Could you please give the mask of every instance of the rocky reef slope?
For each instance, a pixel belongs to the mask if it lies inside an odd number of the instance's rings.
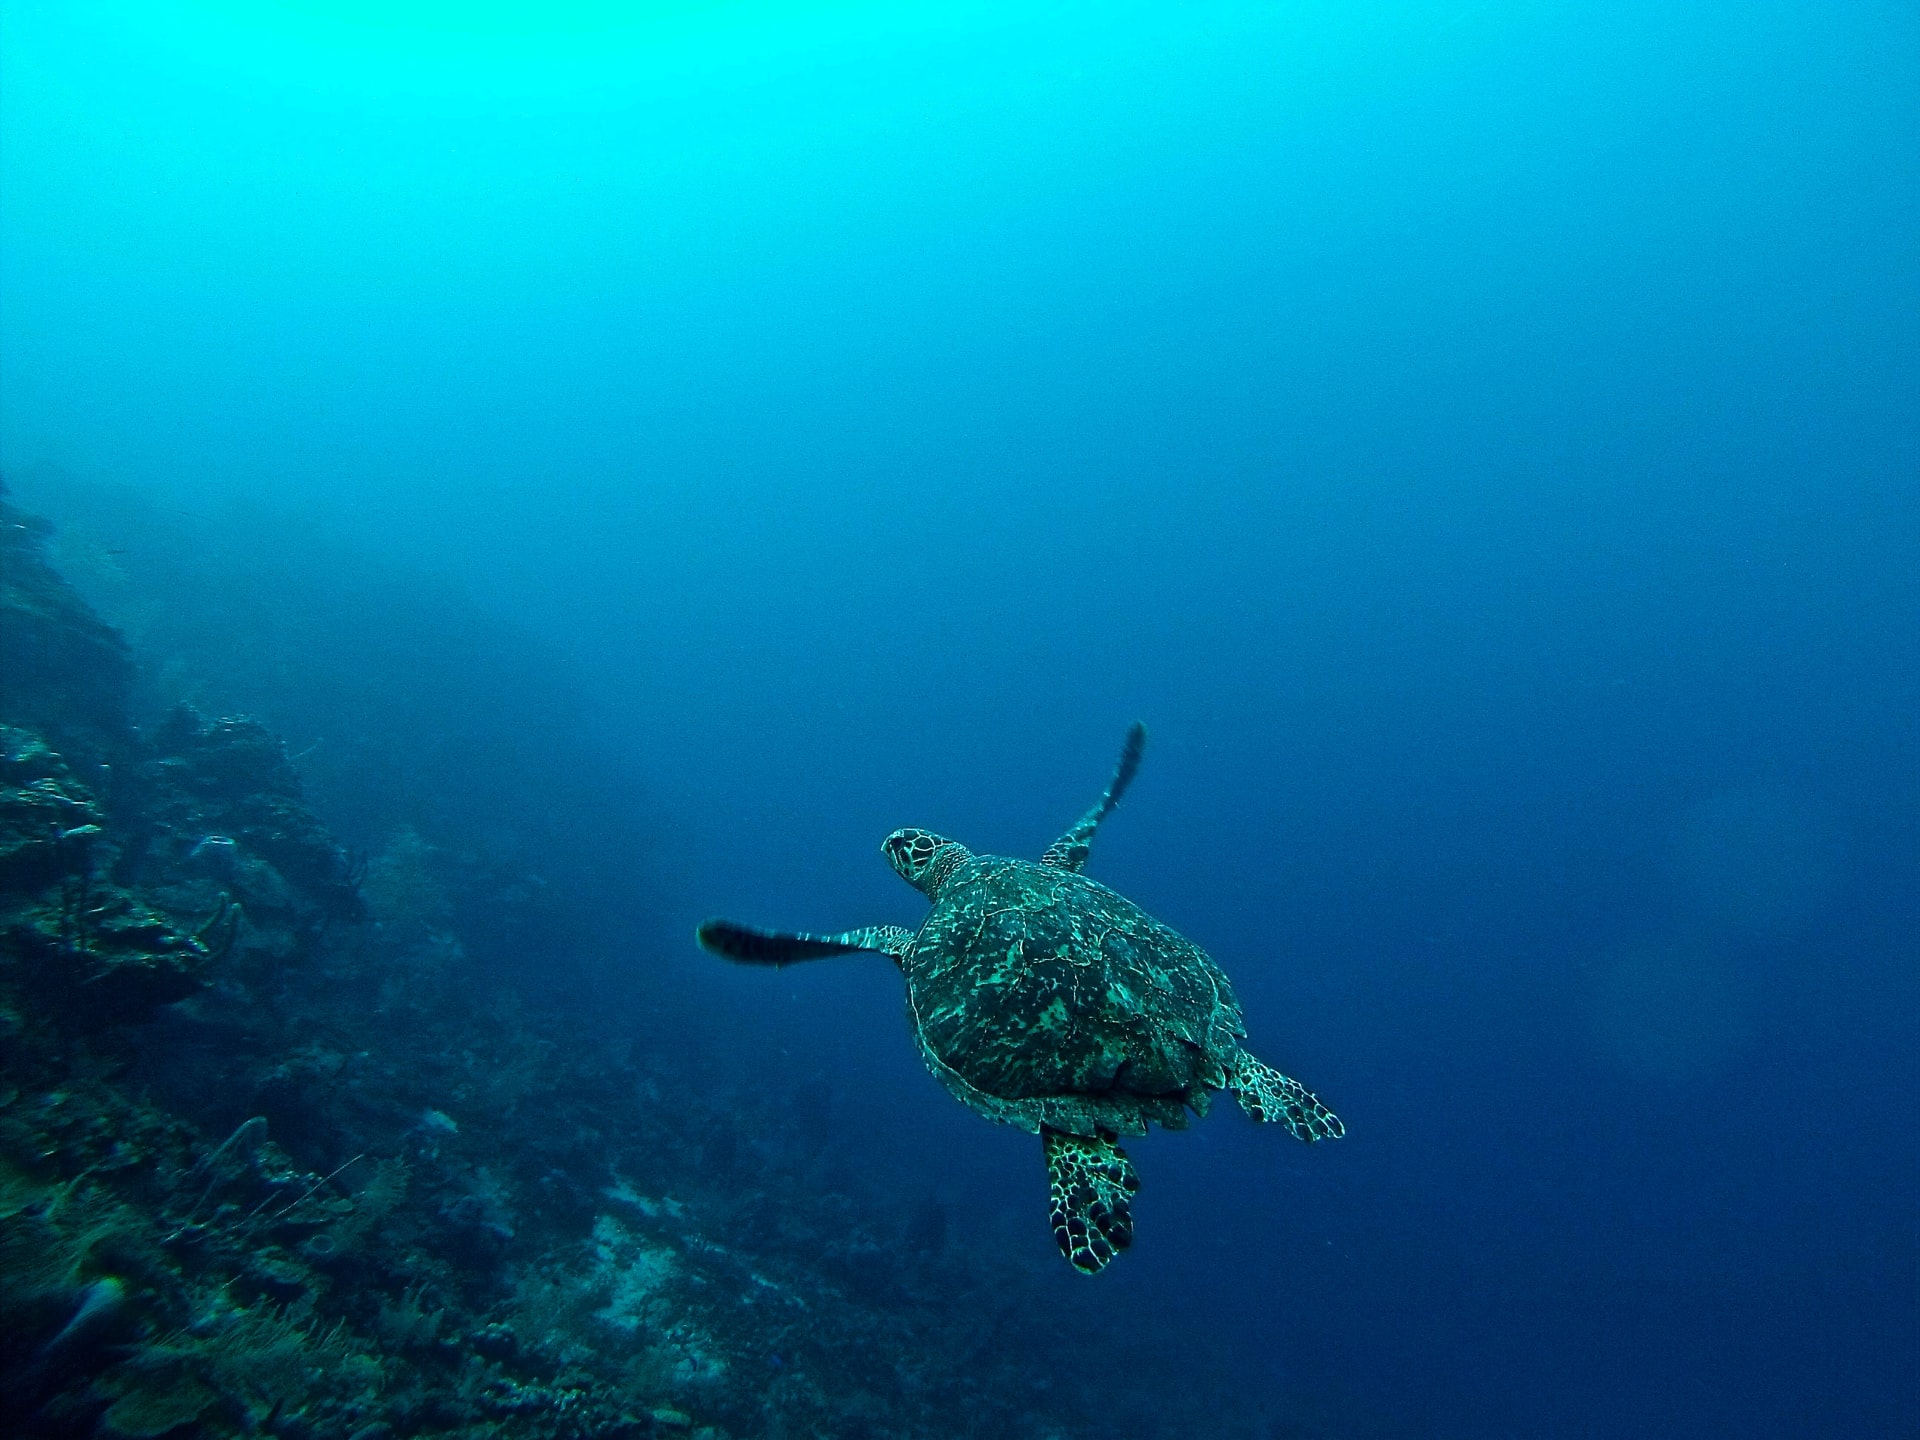
[[[803,1150],[777,1146],[619,1036],[562,1027],[471,978],[462,918],[425,840],[403,829],[373,858],[350,855],[312,811],[280,739],[256,722],[176,709],[136,726],[128,648],[47,563],[44,527],[0,497],[0,1431],[18,1436],[384,1436],[1027,1437],[1172,1433],[1114,1389],[1114,1341],[1045,1315],[1016,1277],[950,1251],[934,1205],[880,1235],[806,1174]]]

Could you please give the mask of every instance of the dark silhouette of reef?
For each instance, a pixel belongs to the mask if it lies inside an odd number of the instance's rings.
[[[1018,1278],[953,1252],[943,1210],[929,1199],[880,1234],[808,1173],[805,1146],[778,1145],[614,1030],[558,1023],[475,981],[463,933],[485,909],[463,903],[434,847],[403,827],[371,858],[350,854],[312,811],[280,739],[259,723],[176,708],[136,725],[130,650],[46,561],[46,527],[12,508],[0,487],[0,1433],[23,1436],[394,1436],[1051,1437],[1179,1433],[1118,1393],[1114,1338],[1049,1318]]]

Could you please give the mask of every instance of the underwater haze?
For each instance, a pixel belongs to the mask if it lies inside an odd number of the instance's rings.
[[[410,825],[443,848],[499,834],[565,896],[537,945],[474,912],[466,985],[643,1037],[650,1067],[725,1096],[751,1142],[817,1151],[813,1181],[1031,1278],[1025,1318],[1127,1398],[1125,1425],[1085,1398],[1014,1434],[1502,1437],[1915,1436],[1920,1411],[1920,13],[1903,3],[800,3],[465,6],[16,1],[0,17],[0,453],[16,502],[58,526],[71,576],[136,644],[180,659],[151,695],[261,716],[285,737],[322,821],[370,852]],[[899,972],[871,953],[774,971],[728,965],[693,944],[704,917],[813,931],[920,922],[926,903],[887,868],[879,841],[906,825],[1031,859],[1095,799],[1135,718],[1151,730],[1141,774],[1097,842],[1087,871],[1193,939],[1234,979],[1255,1051],[1317,1092],[1348,1132],[1311,1149],[1223,1104],[1191,1129],[1127,1142],[1142,1177],[1132,1250],[1085,1279],[1054,1250],[1038,1141],[957,1106],[925,1068],[903,1018]],[[736,1191],[790,1183],[739,1163]]]

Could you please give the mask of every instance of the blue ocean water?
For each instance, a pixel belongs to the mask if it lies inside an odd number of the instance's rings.
[[[559,959],[568,1001],[684,1043],[687,1071],[825,1110],[819,1143],[906,1208],[934,1196],[959,1247],[1019,1247],[1073,1322],[1158,1344],[1170,1426],[1223,1402],[1272,1414],[1274,1436],[1895,1436],[1920,1432],[1920,1082],[1914,1061],[1920,986],[1920,20],[1903,4],[688,5],[650,10],[28,3],[0,19],[0,453],[23,504],[106,534],[101,486],[196,550],[167,581],[236,635],[276,633],[287,648],[233,661],[236,689],[269,697],[342,828],[389,824],[397,793],[454,827],[524,831],[606,916]],[[1144,1178],[1133,1251],[1089,1281],[1053,1254],[1036,1142],[965,1113],[927,1076],[903,1026],[898,974],[871,955],[768,973],[727,968],[690,942],[706,914],[808,929],[916,921],[924,906],[876,853],[891,828],[921,824],[991,851],[1034,856],[1093,799],[1133,718],[1153,731],[1141,779],[1099,838],[1089,870],[1208,947],[1239,987],[1256,1049],[1326,1098],[1349,1134],[1310,1151],[1231,1113],[1131,1145]],[[446,730],[437,770],[369,777],[299,677],[325,669],[396,733]],[[496,622],[456,665],[403,642],[443,595]]]

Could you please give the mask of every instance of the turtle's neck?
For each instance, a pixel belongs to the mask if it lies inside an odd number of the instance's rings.
[[[928,870],[923,892],[931,902],[937,902],[945,884],[959,866],[972,857],[971,852],[958,842],[947,842],[936,854]]]

